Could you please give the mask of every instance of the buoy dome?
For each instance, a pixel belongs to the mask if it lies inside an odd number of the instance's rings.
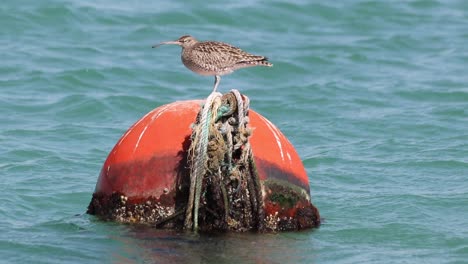
[[[175,214],[176,206],[180,199],[177,195],[178,182],[184,177],[189,177],[186,162],[187,151],[190,144],[191,127],[203,103],[202,99],[176,102],[161,106],[149,112],[128,129],[110,152],[103,166],[97,182],[92,202],[89,207],[88,212],[124,222],[149,222],[158,216],[136,216],[128,217],[128,213],[122,214],[115,213],[115,202],[119,205],[140,204],[149,200],[152,205],[139,210],[164,210],[166,215]],[[318,211],[311,203],[308,177],[298,154],[292,145],[276,126],[264,117],[250,109],[249,114],[250,121],[249,125],[254,129],[250,141],[256,166],[261,183],[265,208],[265,216],[271,225],[271,229],[283,230],[296,229],[318,226],[320,222],[320,217]]]

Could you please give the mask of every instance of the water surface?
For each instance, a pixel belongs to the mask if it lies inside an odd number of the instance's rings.
[[[173,1],[166,3],[143,1],[21,1],[3,0],[0,6],[0,158],[0,247],[1,263],[159,263],[176,262],[205,263],[464,263],[468,258],[468,105],[468,1],[341,1],[337,3],[322,3],[318,1],[238,1],[234,3]],[[268,56],[275,67],[243,69],[223,78],[220,85],[222,93],[236,87],[251,99],[251,107],[277,125],[297,148],[310,178],[312,199],[326,221],[319,229],[296,233],[196,235],[102,222],[84,213],[89,202],[101,167],[108,153],[128,127],[153,108],[178,100],[205,98],[211,90],[213,78],[198,76],[185,69],[179,58],[180,48],[167,46],[154,51],[150,45],[175,38],[188,33],[202,40],[219,40],[237,45],[250,52]]]

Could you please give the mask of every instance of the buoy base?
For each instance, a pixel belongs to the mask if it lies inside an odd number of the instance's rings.
[[[230,222],[226,223],[216,222],[216,217],[212,217],[213,213],[202,209],[200,213],[205,216],[203,223],[200,227],[200,231],[218,231],[222,230],[239,232],[256,230],[257,231],[292,231],[318,227],[321,223],[319,211],[309,200],[309,195],[299,188],[284,181],[268,180],[263,182],[265,192],[264,195],[265,206],[264,210],[265,216],[261,219],[257,219],[258,226],[244,227],[238,223]],[[181,206],[176,209],[175,195],[170,193],[164,194],[159,198],[151,197],[143,199],[135,199],[129,198],[121,193],[115,192],[110,195],[99,193],[94,193],[91,201],[88,207],[87,213],[97,216],[106,221],[114,221],[122,223],[131,223],[146,224],[160,228],[175,229],[182,230],[184,227],[184,219],[185,207]],[[256,215],[246,215],[245,217],[253,218]]]
[[[266,230],[271,231],[285,231],[300,230],[310,228],[318,227],[321,223],[319,211],[310,201],[310,196],[302,189],[285,181],[269,179],[263,182],[265,191],[264,194],[265,212],[267,212],[264,225]]]
[[[114,221],[122,223],[135,223],[152,225],[157,227],[178,229],[176,228],[183,225],[183,219],[177,223],[176,219],[184,210],[176,213],[173,200],[170,195],[163,195],[158,199],[151,197],[136,200],[129,198],[123,194],[115,192],[114,194],[108,195],[97,193],[93,194],[92,199],[88,207],[87,213],[98,216],[103,220],[110,221]]]

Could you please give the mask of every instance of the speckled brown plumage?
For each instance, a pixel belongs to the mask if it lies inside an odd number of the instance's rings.
[[[267,57],[250,54],[238,48],[226,43],[214,41],[209,41],[199,42],[193,36],[185,35],[174,41],[163,42],[157,45],[154,45],[153,48],[165,44],[173,44],[181,46],[182,48],[181,58],[184,65],[195,73],[206,76],[215,76],[215,82],[213,91],[216,91],[218,85],[220,80],[220,76],[231,73],[237,69],[256,66],[265,66],[270,67],[274,65],[268,62]]]

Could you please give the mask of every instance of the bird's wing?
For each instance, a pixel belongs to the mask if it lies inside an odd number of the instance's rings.
[[[264,60],[266,58],[262,56],[253,55],[242,50],[229,44],[221,42],[202,42],[193,48],[193,51],[199,58],[216,65],[226,67],[233,66],[239,63],[250,61]]]

